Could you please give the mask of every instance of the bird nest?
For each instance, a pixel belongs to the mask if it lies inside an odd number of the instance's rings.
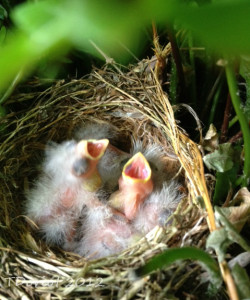
[[[199,264],[184,260],[181,264],[174,264],[149,276],[135,280],[131,280],[131,271],[142,265],[152,257],[168,248],[189,245],[204,248],[211,220],[206,220],[207,212],[199,206],[197,199],[201,197],[208,203],[209,199],[204,177],[202,159],[197,145],[188,138],[177,124],[168,98],[154,74],[146,67],[142,69],[133,67],[124,72],[117,68],[106,66],[100,70],[94,70],[85,78],[77,80],[64,80],[51,82],[36,80],[27,84],[23,93],[19,90],[8,100],[8,106],[14,110],[1,120],[0,158],[2,183],[0,187],[1,203],[0,249],[1,253],[1,278],[0,291],[1,299],[106,299],[166,299],[174,296],[184,300],[189,295],[195,295],[202,299],[202,289],[196,289],[200,283],[198,276],[201,272]],[[146,145],[156,143],[162,145],[169,168],[169,178],[178,179],[183,186],[184,197],[172,217],[172,222],[165,228],[156,227],[144,237],[132,246],[117,255],[94,260],[90,260],[45,244],[31,227],[30,222],[24,213],[25,194],[39,174],[46,144],[51,140],[58,142],[72,138],[74,130],[88,121],[111,123],[118,128],[121,137],[119,147],[127,152],[131,144],[131,137],[139,139]],[[145,66],[149,66],[151,62],[145,62]]]

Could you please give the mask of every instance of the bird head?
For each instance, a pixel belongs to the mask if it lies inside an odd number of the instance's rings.
[[[136,215],[139,206],[152,191],[153,189],[153,184],[151,178],[151,169],[146,159],[141,152],[138,152],[125,164],[122,173],[122,175],[119,180],[119,192],[113,197],[111,197],[110,204],[114,207],[121,210],[129,220],[132,220]]]
[[[75,176],[80,177],[84,179],[85,188],[91,191],[96,190],[101,184],[101,179],[98,172],[96,167],[100,159],[103,155],[109,143],[109,139],[103,139],[99,140],[81,140],[76,146],[76,152],[77,158],[74,162],[72,167],[72,171]]]

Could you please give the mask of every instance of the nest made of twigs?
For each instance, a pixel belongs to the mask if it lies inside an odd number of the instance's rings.
[[[1,199],[1,230],[0,250],[2,254],[1,263],[1,284],[0,291],[1,299],[98,299],[166,299],[179,291],[179,298],[184,299],[194,291],[199,282],[196,277],[201,271],[199,265],[193,263],[185,262],[133,282],[130,277],[131,270],[140,266],[151,257],[170,247],[178,247],[191,244],[203,249],[208,231],[205,212],[195,204],[197,196],[202,196],[205,202],[207,194],[201,158],[196,144],[189,140],[176,123],[173,110],[166,95],[152,72],[131,68],[124,72],[106,66],[101,70],[95,70],[86,78],[67,81],[63,80],[50,83],[35,80],[29,83],[30,93],[16,92],[8,102],[10,108],[15,104],[15,112],[10,112],[1,122],[2,130],[0,147],[1,179],[0,195]],[[77,255],[55,248],[49,248],[31,229],[23,212],[23,204],[25,200],[25,193],[30,187],[39,173],[39,166],[43,158],[44,148],[49,140],[58,142],[71,138],[75,129],[90,120],[111,123],[118,128],[122,138],[119,147],[127,151],[132,137],[139,138],[146,144],[153,142],[161,144],[165,151],[165,157],[168,162],[170,178],[178,178],[184,186],[186,195],[179,205],[173,217],[172,223],[166,228],[156,228],[134,245],[118,255],[91,261]]]

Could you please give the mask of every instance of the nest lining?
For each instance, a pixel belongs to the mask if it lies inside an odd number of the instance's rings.
[[[74,299],[80,295],[81,299],[101,298],[106,299],[132,299],[130,298],[143,299],[147,296],[151,299],[163,298],[181,288],[185,290],[185,283],[188,279],[187,274],[193,278],[191,290],[198,284],[196,278],[200,271],[199,266],[182,261],[181,266],[175,265],[163,271],[136,281],[130,281],[131,270],[141,265],[151,257],[169,247],[178,247],[191,244],[200,247],[204,247],[208,229],[204,212],[192,203],[204,187],[202,183],[202,170],[196,158],[196,153],[192,143],[176,125],[173,111],[159,83],[151,72],[136,73],[133,68],[124,73],[114,71],[106,66],[101,70],[95,70],[86,78],[68,81],[56,81],[42,92],[36,92],[39,81],[30,83],[29,88],[36,90],[28,93],[16,93],[9,101],[9,106],[18,101],[21,109],[10,113],[2,121],[2,132],[0,150],[1,176],[4,182],[1,186],[1,233],[0,248],[2,255],[1,282],[4,289],[0,289],[2,297],[34,299],[41,297],[45,299]],[[153,142],[162,145],[169,168],[169,178],[178,178],[186,187],[186,197],[181,202],[173,218],[172,225],[165,228],[156,228],[133,246],[118,255],[91,261],[72,253],[68,253],[56,248],[50,248],[32,231],[28,220],[23,214],[23,205],[25,198],[25,193],[39,173],[39,165],[43,158],[44,147],[49,140],[58,142],[71,138],[74,130],[89,120],[100,122],[109,122],[118,128],[122,138],[120,148],[127,151],[132,137],[139,138],[146,144]],[[189,286],[186,293],[191,293]]]

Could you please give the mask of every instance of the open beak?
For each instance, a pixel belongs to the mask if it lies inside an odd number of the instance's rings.
[[[145,184],[150,181],[151,177],[151,169],[146,159],[141,152],[139,152],[133,156],[124,166],[122,173],[122,177],[125,182],[129,184],[129,183],[134,184]]]
[[[138,210],[139,206],[152,191],[153,189],[153,184],[151,178],[151,169],[145,157],[139,152],[132,157],[124,166],[122,173],[122,175],[119,180],[119,192],[114,195],[109,201],[110,205],[124,213],[126,217],[130,220],[134,219]]]
[[[94,191],[101,186],[101,179],[96,167],[100,159],[103,155],[107,148],[109,143],[109,139],[102,139],[100,140],[82,140],[77,144],[76,148],[76,152],[78,157],[75,161],[72,167],[72,171],[74,175],[86,179],[84,182],[85,188],[90,191]]]
[[[103,155],[109,143],[109,140],[107,139],[103,139],[99,140],[81,140],[77,145],[77,153],[82,157],[84,157],[94,161],[99,160]]]

